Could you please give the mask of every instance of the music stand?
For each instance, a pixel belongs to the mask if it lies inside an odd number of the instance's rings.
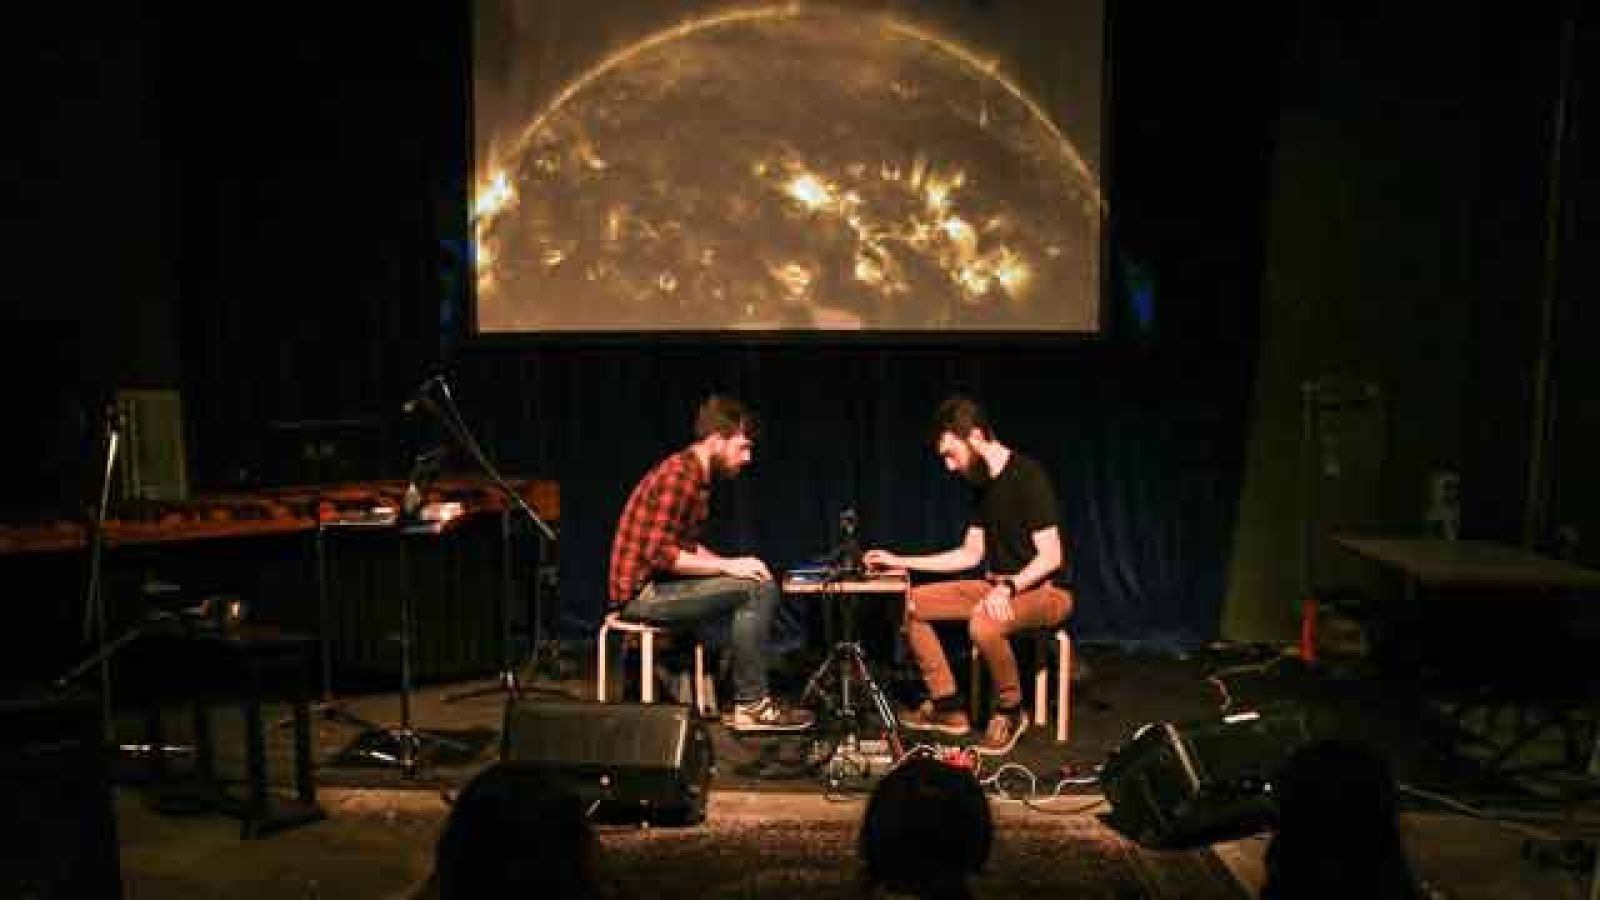
[[[267,485],[279,487],[313,485],[319,487],[309,508],[316,525],[312,532],[313,579],[316,597],[318,640],[319,698],[310,708],[314,715],[368,732],[383,731],[382,727],[346,710],[333,689],[332,633],[335,627],[329,585],[327,556],[329,532],[392,528],[393,520],[374,511],[363,515],[324,519],[320,512],[324,497],[322,486],[352,480],[379,468],[379,420],[370,416],[332,419],[281,420],[268,422],[264,445],[268,451],[260,465]],[[292,714],[274,723],[277,728],[291,727],[296,723]]]
[[[330,528],[371,527],[365,523],[358,526],[354,523],[324,522],[314,506],[313,513],[318,518],[313,534],[314,578],[316,589],[318,625],[318,641],[319,699],[311,705],[311,712],[325,720],[334,721],[368,732],[383,731],[382,727],[347,710],[337,698],[332,686],[332,673],[331,612],[328,598],[326,552],[326,533]],[[275,727],[282,728],[294,726],[297,720],[293,714],[276,721]]]
[[[421,519],[422,499],[428,486],[437,478],[444,453],[441,447],[418,454],[414,459],[400,511],[394,523],[407,576],[405,585],[400,592],[398,642],[400,646],[400,721],[396,727],[369,729],[355,740],[349,753],[399,767],[404,777],[413,778],[430,745],[466,753],[474,750],[469,745],[413,726],[411,717],[412,671],[412,646],[414,639],[414,604],[417,580],[412,569],[412,553],[409,544],[412,537],[438,535],[443,529]]]
[[[419,407],[433,414],[446,428],[459,446],[470,454],[478,466],[497,486],[507,503],[502,519],[502,556],[504,595],[501,606],[502,667],[495,684],[448,695],[443,700],[450,702],[503,692],[513,699],[530,690],[576,700],[569,692],[553,689],[536,689],[522,685],[517,676],[517,665],[512,658],[510,613],[512,580],[510,576],[511,540],[511,509],[520,510],[535,529],[537,536],[537,562],[533,582],[532,646],[528,665],[531,675],[536,678],[541,656],[546,650],[543,634],[543,606],[539,570],[549,556],[548,547],[557,541],[556,532],[503,477],[468,428],[455,402],[447,380],[443,375],[435,375],[424,382],[413,401],[406,408]],[[436,387],[439,399],[433,397]]]

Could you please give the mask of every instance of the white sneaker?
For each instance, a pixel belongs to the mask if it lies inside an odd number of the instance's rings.
[[[750,704],[735,703],[728,727],[737,732],[789,732],[806,730],[814,725],[814,716],[809,710],[786,708],[775,699],[769,696]]]

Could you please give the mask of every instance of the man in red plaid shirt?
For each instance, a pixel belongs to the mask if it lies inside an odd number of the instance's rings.
[[[738,731],[797,731],[810,727],[814,718],[808,711],[787,708],[768,693],[765,645],[780,593],[767,566],[758,557],[723,557],[700,544],[700,531],[708,515],[711,479],[735,477],[751,460],[755,427],[751,412],[736,399],[712,395],[697,410],[694,443],[656,464],[634,488],[622,512],[612,546],[609,583],[610,604],[627,618],[670,625],[697,621],[726,612],[732,613],[731,641],[735,703],[729,726]]]

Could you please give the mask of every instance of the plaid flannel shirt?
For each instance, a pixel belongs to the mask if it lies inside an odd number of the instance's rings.
[[[696,456],[687,449],[660,462],[634,488],[621,514],[611,550],[609,573],[609,597],[611,605],[619,608],[630,602],[642,587],[660,573],[669,571],[680,552],[693,551],[699,544],[700,530],[709,513],[709,475]]]

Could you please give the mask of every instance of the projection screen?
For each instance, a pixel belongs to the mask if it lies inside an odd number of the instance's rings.
[[[1103,7],[1101,0],[895,0],[765,5],[637,0],[480,0],[473,6],[473,180],[469,191],[475,328],[478,334],[801,333],[1096,333],[1101,325]]]

